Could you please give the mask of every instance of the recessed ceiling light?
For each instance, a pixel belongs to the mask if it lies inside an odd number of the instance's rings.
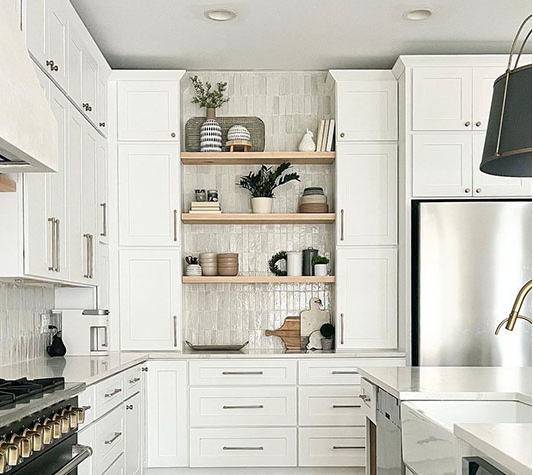
[[[427,9],[415,9],[410,11],[409,11],[404,14],[404,18],[408,20],[415,21],[420,21],[425,20],[431,17],[432,13],[433,12]]]
[[[235,11],[228,9],[223,9],[219,8],[219,9],[206,10],[204,13],[207,18],[211,20],[220,22],[233,20],[237,17],[237,13]]]

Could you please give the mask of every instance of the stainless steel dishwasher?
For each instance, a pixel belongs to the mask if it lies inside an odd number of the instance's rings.
[[[376,432],[376,467],[377,475],[405,475],[405,467],[402,461],[401,434],[400,405],[398,399],[378,387],[377,393]]]

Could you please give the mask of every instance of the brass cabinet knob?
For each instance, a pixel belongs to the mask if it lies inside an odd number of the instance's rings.
[[[170,134],[172,138],[175,138],[176,136],[177,135],[173,132]]]
[[[467,127],[468,127],[472,124],[471,123],[470,121],[466,121],[464,125]]]
[[[17,446],[13,444],[10,444],[6,442],[2,442],[0,445],[0,454],[4,456],[7,465],[12,466],[17,465],[19,455]]]
[[[341,138],[345,137],[345,133],[343,132],[341,132],[340,135]]]
[[[475,123],[476,127],[480,127],[482,123],[480,122],[482,121],[478,121]]]
[[[465,193],[470,193],[471,191],[471,189],[470,188],[466,188],[465,191]]]
[[[475,193],[479,193],[478,194],[482,192],[482,189],[481,188],[477,188],[475,191],[477,192]]]

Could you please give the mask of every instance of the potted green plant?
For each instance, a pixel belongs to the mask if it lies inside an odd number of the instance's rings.
[[[300,177],[298,173],[294,172],[284,174],[291,166],[291,162],[284,162],[274,170],[270,167],[263,165],[256,173],[251,172],[246,176],[240,177],[240,186],[249,191],[252,195],[251,204],[253,213],[267,214],[272,212],[274,194],[274,190],[280,186],[294,180],[300,181]]]
[[[320,332],[323,337],[321,340],[322,348],[324,350],[331,350],[333,346],[333,340],[335,332],[334,326],[329,323],[325,323],[320,327]]]
[[[329,262],[328,258],[324,256],[315,256],[312,260],[312,262],[314,266],[314,275],[317,276],[327,276],[328,271],[327,266]]]

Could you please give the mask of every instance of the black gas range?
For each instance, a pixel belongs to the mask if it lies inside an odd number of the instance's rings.
[[[77,444],[77,432],[79,425],[84,422],[85,408],[79,408],[76,393],[83,389],[83,385],[66,385],[63,378],[55,378],[33,379],[21,378],[16,380],[8,380],[0,379],[0,474],[7,473],[14,475],[75,475],[79,464],[92,455],[92,449]]]

